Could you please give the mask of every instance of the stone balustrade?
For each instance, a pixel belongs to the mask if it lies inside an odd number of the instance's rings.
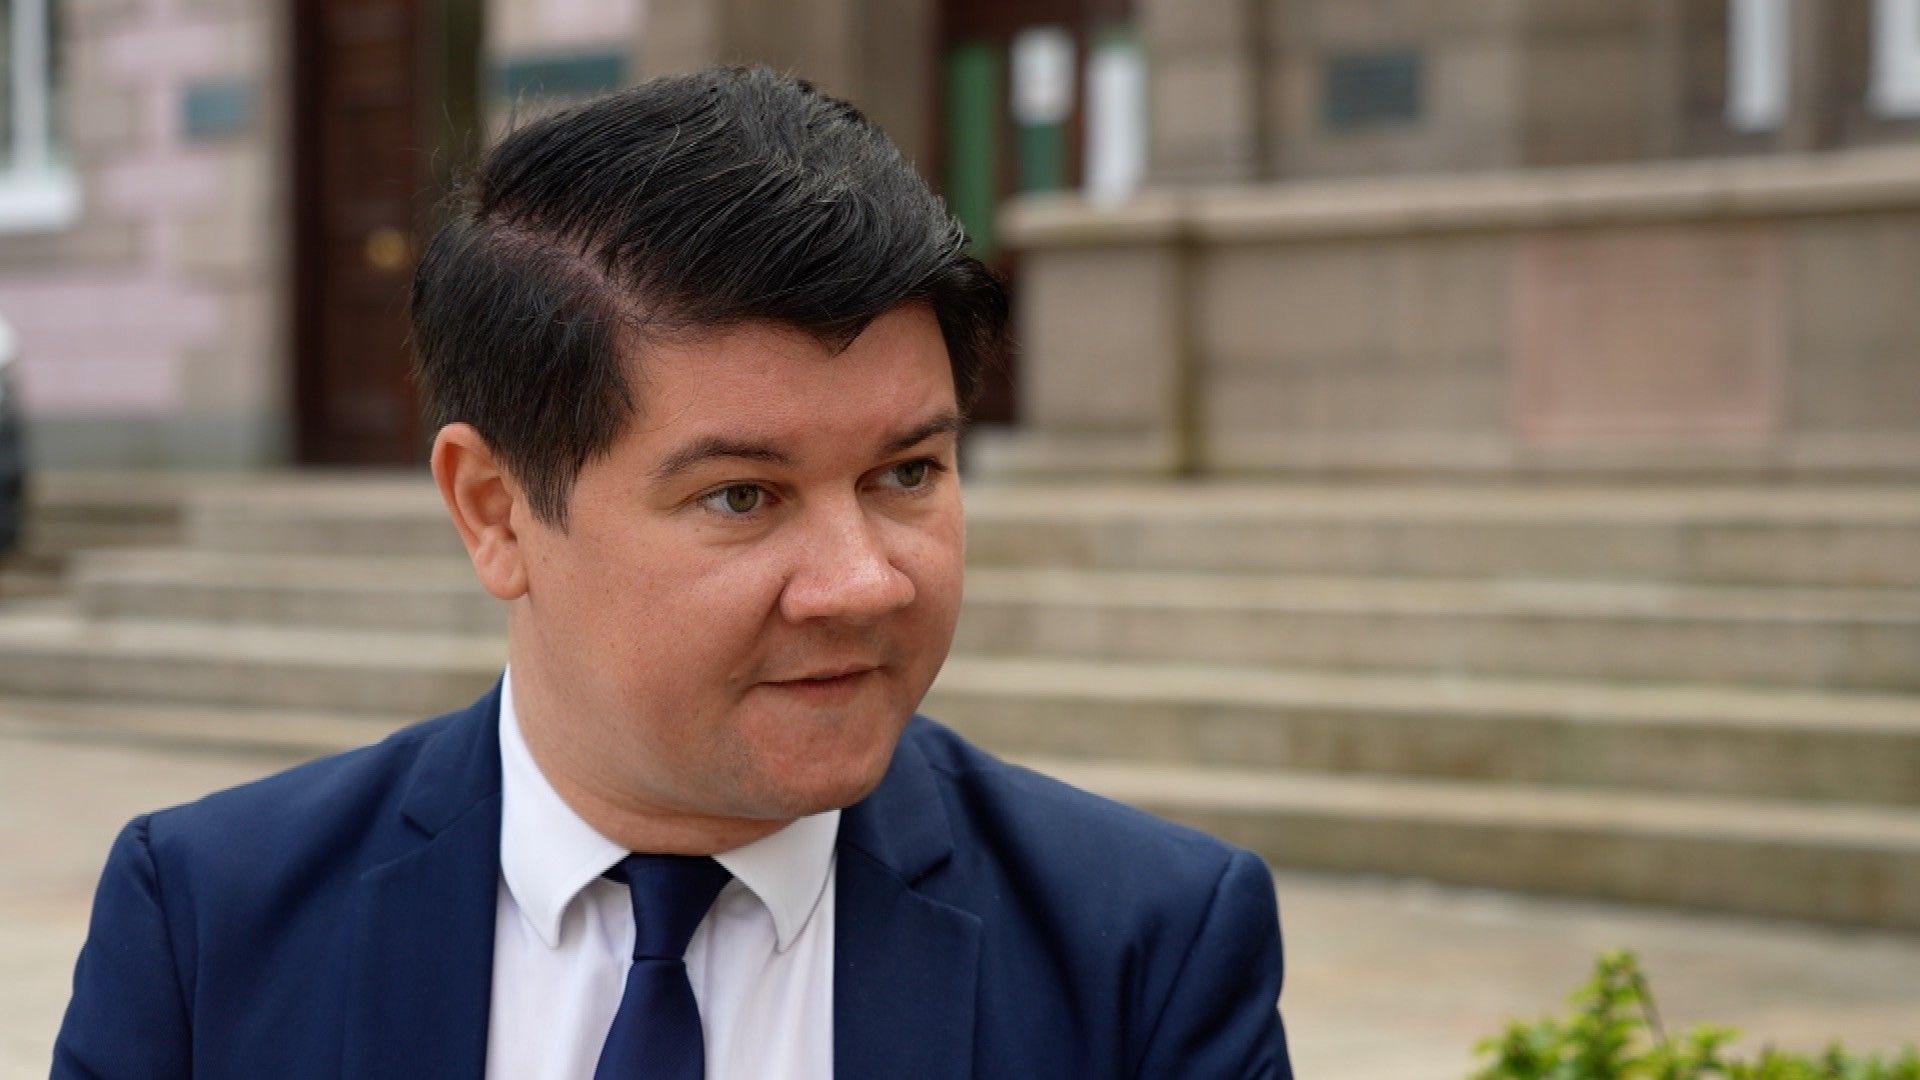
[[[980,439],[974,467],[1013,474],[1124,474],[1297,472],[1916,475],[1920,459],[1920,151],[1870,148],[1827,155],[1514,171],[1482,175],[1160,189],[1113,207],[1060,196],[1017,201],[1004,219],[1004,235],[1021,254],[1020,336],[1023,428]]]

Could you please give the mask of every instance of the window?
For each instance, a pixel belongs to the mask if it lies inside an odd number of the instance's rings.
[[[1122,23],[1103,28],[1097,35],[1088,63],[1085,190],[1093,201],[1107,203],[1122,201],[1137,189],[1144,174],[1147,155],[1146,65],[1144,52],[1133,30]]]
[[[1789,103],[1789,69],[1788,0],[1734,0],[1729,9],[1726,111],[1728,125],[1739,131],[1760,132],[1776,129],[1785,121]]]
[[[1074,110],[1075,74],[1077,63],[1074,35],[1063,25],[1030,26],[1014,36],[1010,49],[1010,101],[1017,139],[1015,161],[1020,192],[1059,191],[1067,186],[1070,170],[1068,122]]]
[[[1876,111],[1886,116],[1920,116],[1920,0],[1876,0],[1873,11],[1871,77],[1868,100]]]
[[[58,35],[59,0],[0,0],[0,230],[57,228],[73,223],[79,212],[78,187],[61,154],[60,103],[56,89],[60,82],[54,43]]]

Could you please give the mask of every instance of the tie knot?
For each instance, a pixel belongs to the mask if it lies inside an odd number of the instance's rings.
[[[634,960],[647,958],[681,961],[694,932],[732,875],[712,857],[633,853],[611,868],[605,876],[628,884],[635,926]]]

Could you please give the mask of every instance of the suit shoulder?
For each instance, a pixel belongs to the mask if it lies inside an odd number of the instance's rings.
[[[422,743],[455,719],[450,715],[410,725],[375,743],[317,759],[144,816],[154,857],[163,864],[210,858],[224,864],[263,866],[343,830],[363,828],[376,818],[378,809],[397,796]]]
[[[1175,890],[1187,895],[1211,892],[1236,856],[1251,854],[1196,829],[1181,825],[991,755],[939,723],[920,717],[909,734],[950,788],[950,806],[959,810],[965,828],[1003,852],[1021,851],[1023,862],[1072,870],[1101,866],[1097,876],[1113,885],[1129,884],[1145,892]]]

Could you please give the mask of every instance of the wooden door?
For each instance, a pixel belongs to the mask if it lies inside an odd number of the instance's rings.
[[[299,460],[304,463],[368,465],[423,462],[425,438],[408,376],[407,299],[425,209],[433,198],[431,137],[424,108],[434,97],[428,84],[428,0],[295,0],[296,129],[294,322]]]

